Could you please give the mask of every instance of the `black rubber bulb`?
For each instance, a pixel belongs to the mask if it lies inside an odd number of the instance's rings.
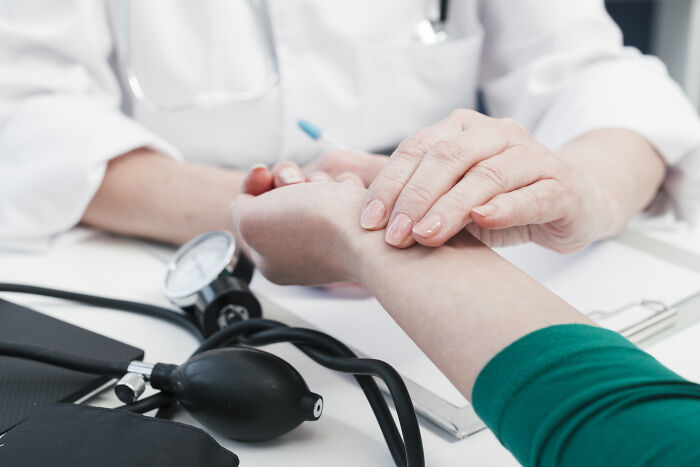
[[[150,381],[154,388],[175,394],[184,409],[205,426],[228,438],[243,441],[259,441],[274,438],[289,432],[305,421],[318,420],[323,408],[323,398],[311,392],[302,377],[289,363],[274,355],[257,349],[242,347],[232,347],[207,351],[193,357],[181,366],[156,364]]]

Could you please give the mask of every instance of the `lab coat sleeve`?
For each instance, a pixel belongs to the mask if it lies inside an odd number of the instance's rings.
[[[485,37],[480,80],[487,109],[492,115],[513,117],[530,130],[537,139],[552,149],[556,149],[583,133],[599,128],[622,128],[634,131],[643,136],[655,146],[667,163],[673,183],[664,183],[664,190],[673,200],[676,211],[695,219],[700,213],[688,183],[698,183],[700,176],[697,172],[699,164],[694,160],[700,157],[700,122],[694,109],[679,87],[669,76],[663,63],[656,57],[642,55],[637,49],[623,46],[621,31],[606,12],[602,0],[482,0],[480,7],[480,15]]]
[[[119,108],[121,97],[120,89],[109,63],[112,46],[103,3],[90,0],[8,0],[0,3],[0,248],[39,249],[45,247],[52,236],[76,225],[100,185],[109,160],[139,147],[149,147],[168,155],[179,157],[177,151],[164,141],[123,114]]]

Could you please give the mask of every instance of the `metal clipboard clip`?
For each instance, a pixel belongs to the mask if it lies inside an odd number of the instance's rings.
[[[640,299],[617,309],[608,311],[601,311],[597,310],[587,314],[587,316],[605,327],[605,321],[626,314],[633,314],[635,309],[643,313],[643,318],[635,320],[625,324],[617,329],[613,329],[634,343],[640,342],[668,327],[674,324],[678,314],[675,308],[657,300]]]

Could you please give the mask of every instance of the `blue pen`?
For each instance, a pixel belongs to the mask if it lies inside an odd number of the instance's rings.
[[[314,140],[321,142],[332,148],[344,149],[346,146],[339,142],[339,140],[327,132],[320,129],[320,128],[306,120],[299,119],[297,123],[301,130]]]

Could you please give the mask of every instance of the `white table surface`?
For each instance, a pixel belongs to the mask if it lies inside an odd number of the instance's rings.
[[[323,395],[325,403],[324,413],[319,421],[305,423],[287,435],[272,441],[248,444],[231,441],[214,436],[223,446],[240,456],[242,466],[282,465],[287,466],[392,466],[392,461],[375,420],[362,392],[350,377],[337,374],[320,367],[289,345],[277,345],[267,348],[291,363],[303,375],[311,390]],[[164,270],[163,257],[167,257],[169,250],[140,242],[89,231],[77,231],[60,237],[46,253],[25,254],[0,252],[0,281],[32,284],[169,306],[159,290]],[[48,298],[14,294],[0,294],[4,298],[144,349],[147,362],[183,363],[196,346],[195,339],[179,328],[152,318],[116,311],[99,309]],[[422,432],[427,466],[515,466],[519,465],[487,429],[458,442],[421,419]],[[700,353],[700,325],[691,326],[656,344],[648,350],[663,363],[687,378],[700,382],[700,368],[697,357]],[[97,397],[92,403],[108,406],[117,405],[118,401],[109,391]],[[199,426],[197,422],[183,412],[175,420]],[[263,300],[264,311],[273,317],[277,312],[269,302]],[[700,306],[697,300],[693,306]]]

